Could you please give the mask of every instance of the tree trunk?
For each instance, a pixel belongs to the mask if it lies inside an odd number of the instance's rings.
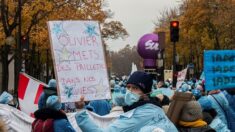
[[[41,65],[42,65],[40,60],[40,56],[41,56],[40,52],[38,50],[37,57],[38,57],[37,60],[37,79],[41,80]]]
[[[6,44],[2,46],[1,59],[2,57],[2,91],[0,92],[4,91],[8,91],[8,87],[9,73],[8,60],[9,48]]]
[[[21,44],[21,15],[22,1],[20,0],[18,2],[18,12],[17,10],[18,16],[18,22],[17,20],[18,24],[17,39],[16,51],[14,52],[16,52],[15,55],[16,53],[15,58],[15,78],[14,82],[15,80],[14,94],[17,98],[18,96],[17,97],[18,93],[18,89],[19,75],[21,71],[22,63],[22,59]]]
[[[37,44],[33,43],[30,56],[29,59],[30,57],[29,62],[29,72],[28,70],[29,74],[30,75],[34,77],[35,77],[34,71],[35,61],[35,53],[36,45]]]
[[[217,32],[215,35],[215,49],[217,50],[221,49],[219,40],[219,36]]]

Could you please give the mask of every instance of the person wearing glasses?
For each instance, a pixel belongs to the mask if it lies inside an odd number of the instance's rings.
[[[76,113],[75,118],[78,125],[82,131],[97,132],[117,132],[121,131],[124,132],[143,131],[141,132],[148,131],[152,131],[155,129],[163,130],[166,131],[177,132],[177,130],[173,123],[168,119],[160,105],[159,101],[155,98],[151,98],[150,96],[152,84],[152,78],[149,74],[139,71],[135,71],[129,78],[127,82],[126,88],[127,88],[124,100],[126,106],[122,106],[125,113],[121,114],[118,118],[107,126],[102,128],[93,122],[89,117],[85,110],[80,110]],[[84,107],[84,98],[82,97],[79,102],[76,102],[76,106],[79,110]]]

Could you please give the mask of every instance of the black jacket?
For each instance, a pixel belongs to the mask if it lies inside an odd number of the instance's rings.
[[[34,112],[34,115],[36,119],[40,119],[44,120],[49,119],[55,119],[53,120],[60,119],[67,119],[67,118],[66,114],[61,111],[56,110],[48,108],[42,108],[44,109],[40,109]]]

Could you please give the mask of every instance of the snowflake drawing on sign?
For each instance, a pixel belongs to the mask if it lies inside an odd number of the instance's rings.
[[[71,97],[73,93],[72,92],[74,88],[73,86],[66,86],[65,84],[64,88],[64,92],[67,98],[70,98]]]
[[[95,89],[96,90],[95,97],[104,97],[105,96],[107,91],[108,91],[109,87],[108,86],[103,84],[103,80],[101,79],[98,84],[96,84],[88,87],[91,87]]]
[[[89,35],[90,36],[99,36],[97,32],[96,31],[96,27],[97,29],[96,25],[89,24],[85,24],[86,30],[85,29],[84,33]]]
[[[70,51],[67,50],[69,49],[63,48],[61,51],[60,58],[60,62],[71,60],[70,59],[71,54]]]
[[[52,30],[53,33],[57,35],[61,33],[62,31],[62,23],[54,23]]]
[[[68,46],[67,46],[70,41],[70,37],[68,33],[67,34],[66,30],[63,29],[63,25],[62,23],[53,24],[56,25],[53,28],[53,29],[56,34],[55,34],[57,38],[58,42],[58,44],[61,44],[57,46],[55,50],[57,53],[59,58],[59,62],[69,61],[72,59],[70,58],[72,54],[70,50],[68,48]]]

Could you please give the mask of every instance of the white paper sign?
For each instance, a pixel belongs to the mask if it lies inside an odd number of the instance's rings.
[[[179,72],[178,71],[177,77],[177,81],[176,88],[179,88],[184,81],[186,77],[187,73],[187,69],[189,68],[187,68],[183,70]]]
[[[111,97],[109,84],[108,80],[107,71],[105,60],[103,47],[101,39],[101,35],[99,25],[97,21],[49,21],[48,25],[50,33],[51,46],[56,76],[58,83],[58,89],[61,100],[61,102],[71,102],[78,101],[82,95],[85,96],[85,100],[110,99]]]

